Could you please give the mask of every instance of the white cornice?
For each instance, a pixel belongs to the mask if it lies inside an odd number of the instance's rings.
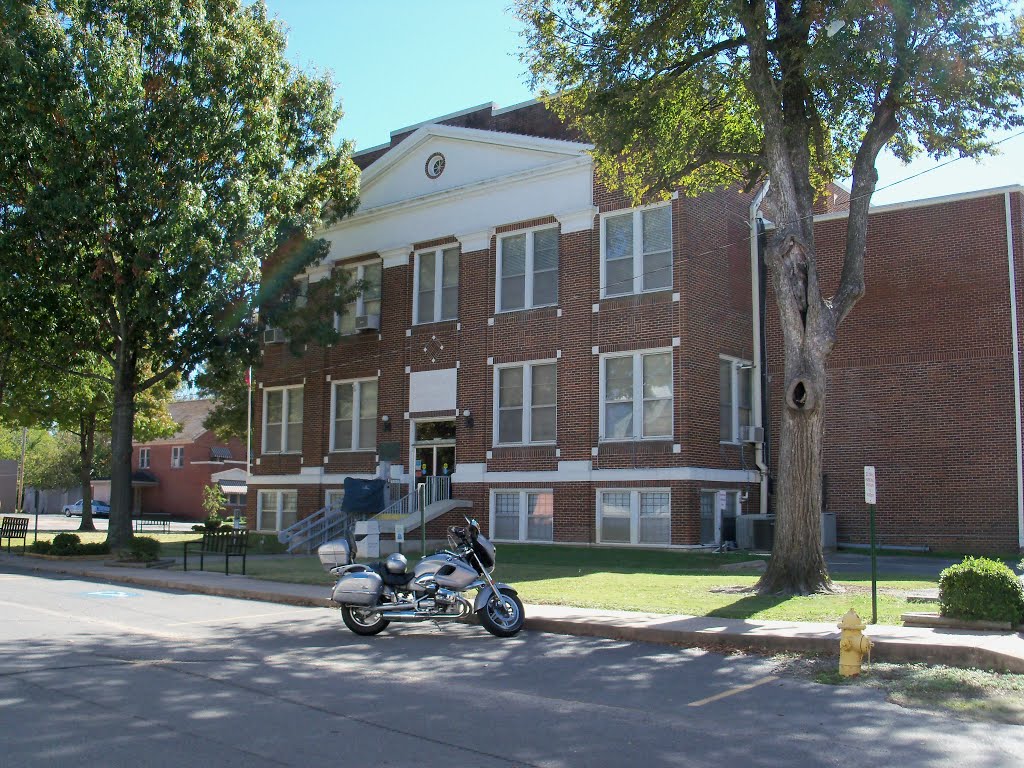
[[[384,269],[397,266],[407,266],[409,257],[412,251],[412,244],[386,250],[379,252],[382,259],[382,264]]]
[[[600,210],[595,206],[591,206],[578,211],[555,214],[555,218],[559,221],[562,235],[575,232],[590,230],[593,228],[595,218]]]
[[[471,233],[456,235],[456,239],[459,241],[462,252],[467,253],[476,251],[489,250],[491,237],[494,235],[495,229],[491,228]]]

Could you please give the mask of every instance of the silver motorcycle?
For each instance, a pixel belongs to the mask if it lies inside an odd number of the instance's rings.
[[[448,527],[449,548],[420,560],[410,573],[406,557],[399,553],[391,554],[383,563],[338,565],[329,570],[338,578],[330,598],[340,604],[343,621],[354,634],[369,636],[381,632],[392,622],[457,621],[475,612],[485,629],[498,637],[512,637],[522,629],[525,619],[523,605],[514,587],[494,581],[491,576],[495,566],[495,547],[480,531],[477,521],[466,518],[466,526]],[[472,590],[477,591],[471,602],[465,594]]]

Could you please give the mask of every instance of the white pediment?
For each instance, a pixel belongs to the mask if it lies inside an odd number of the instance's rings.
[[[423,126],[362,172],[359,208],[354,213],[321,233],[331,243],[327,263],[372,253],[400,255],[391,264],[402,264],[411,244],[451,236],[459,238],[465,252],[485,249],[496,226],[554,215],[568,232],[590,227],[596,211],[593,201],[593,163],[590,144],[431,124]],[[444,170],[427,174],[428,159],[437,154],[444,155]]]
[[[540,170],[584,156],[591,147],[586,144],[490,131],[438,125],[428,125],[420,128],[364,171],[361,178],[360,211],[368,211],[385,206]],[[443,171],[437,162],[439,154],[443,160]]]

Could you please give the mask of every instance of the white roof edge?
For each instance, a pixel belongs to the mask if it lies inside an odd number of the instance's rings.
[[[375,151],[382,149],[388,148],[392,145],[389,141],[381,144],[364,149],[357,150],[351,154],[351,157],[356,157]]]
[[[1013,193],[1024,193],[1024,185],[1017,184],[958,193],[930,198],[925,198],[871,207],[868,214],[883,213],[960,201]],[[814,222],[846,218],[850,215],[848,210],[821,214],[814,216]]]
[[[541,99],[535,97],[519,103],[502,108],[492,109],[492,116],[495,116],[503,114],[540,103]]]
[[[389,135],[393,138],[397,135],[416,129],[425,125],[460,116],[488,108],[492,109],[492,115],[497,105],[495,102],[486,102],[481,104],[429,119],[391,131]]]

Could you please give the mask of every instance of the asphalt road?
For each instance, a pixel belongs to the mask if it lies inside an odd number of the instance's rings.
[[[526,632],[503,641],[472,625],[394,625],[376,638],[361,639],[344,630],[337,612],[108,585],[100,582],[0,572],[0,729],[4,768],[28,766],[326,766],[587,766],[873,766],[1010,766],[1024,762],[1024,727],[958,722],[945,716],[904,710],[884,702],[880,693],[860,687],[832,687],[776,676],[769,660],[650,645]]]

